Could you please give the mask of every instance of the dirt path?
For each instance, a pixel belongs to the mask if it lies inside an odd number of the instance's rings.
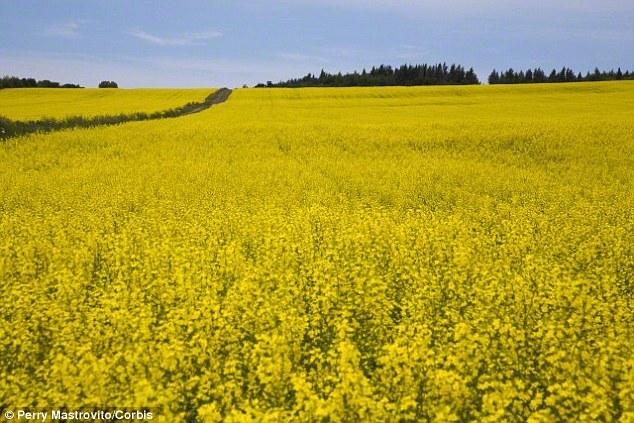
[[[214,105],[219,104],[226,101],[231,94],[233,90],[226,88],[221,88],[207,97],[201,104],[194,108],[182,114],[183,116],[191,114],[198,113],[209,108]]]
[[[203,102],[195,103],[190,103],[178,108],[151,113],[137,113],[126,115],[115,115],[97,116],[89,118],[81,116],[73,116],[58,120],[54,119],[50,119],[24,122],[20,121],[13,121],[0,116],[0,140],[19,136],[37,132],[49,132],[78,127],[90,127],[112,125],[135,121],[141,121],[171,118],[175,118],[203,111],[215,105],[226,101],[233,91],[228,88],[221,88],[208,96]]]
[[[205,103],[210,102],[210,104],[218,104],[223,102],[226,101],[231,94],[232,90],[228,88],[221,88],[206,98]]]

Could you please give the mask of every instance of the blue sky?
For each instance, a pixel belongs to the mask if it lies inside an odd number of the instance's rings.
[[[579,71],[620,67],[634,70],[634,0],[536,0],[478,1],[452,0],[436,1],[418,0],[284,0],[276,1],[182,0],[178,1],[120,0],[0,0],[0,73],[75,83],[94,88],[103,79],[116,80],[123,87],[207,87],[251,85],[268,80],[276,81],[318,72],[323,68],[331,72],[359,70],[381,64],[455,62],[474,69],[484,81],[492,69],[541,67],[547,70],[567,66]]]

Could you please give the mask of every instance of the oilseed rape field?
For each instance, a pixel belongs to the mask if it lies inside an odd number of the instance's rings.
[[[548,422],[577,421],[634,422],[634,82],[503,86],[279,89],[238,89],[224,103],[185,117],[31,135],[0,142],[0,408],[48,408],[151,407],[163,421],[218,422]],[[146,101],[140,92],[132,108]]]
[[[200,102],[214,90],[210,89],[64,89],[25,88],[23,89],[8,89],[0,90],[0,114],[10,119],[23,121],[47,118],[54,118],[59,119],[74,116],[90,117],[115,114],[150,113],[175,108],[190,102]]]

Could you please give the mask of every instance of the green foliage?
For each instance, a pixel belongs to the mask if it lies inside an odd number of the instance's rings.
[[[118,84],[114,81],[102,81],[98,84],[98,88],[118,88]]]
[[[8,138],[20,135],[19,130],[14,122],[9,119],[5,117],[0,115],[0,139],[4,140]]]

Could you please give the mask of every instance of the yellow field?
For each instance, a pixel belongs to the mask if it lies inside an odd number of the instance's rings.
[[[8,89],[0,90],[0,115],[13,120],[36,120],[44,117],[61,118],[72,116],[83,116],[87,117],[142,112],[150,113],[178,107],[190,102],[202,102],[209,94],[214,93],[215,89],[54,89],[29,88],[25,89]]]
[[[272,90],[235,90],[228,101],[201,113],[180,118],[9,139],[0,148],[0,405],[27,407],[153,407],[165,421],[483,421],[487,422],[634,421],[634,83],[626,82],[509,86]]]

